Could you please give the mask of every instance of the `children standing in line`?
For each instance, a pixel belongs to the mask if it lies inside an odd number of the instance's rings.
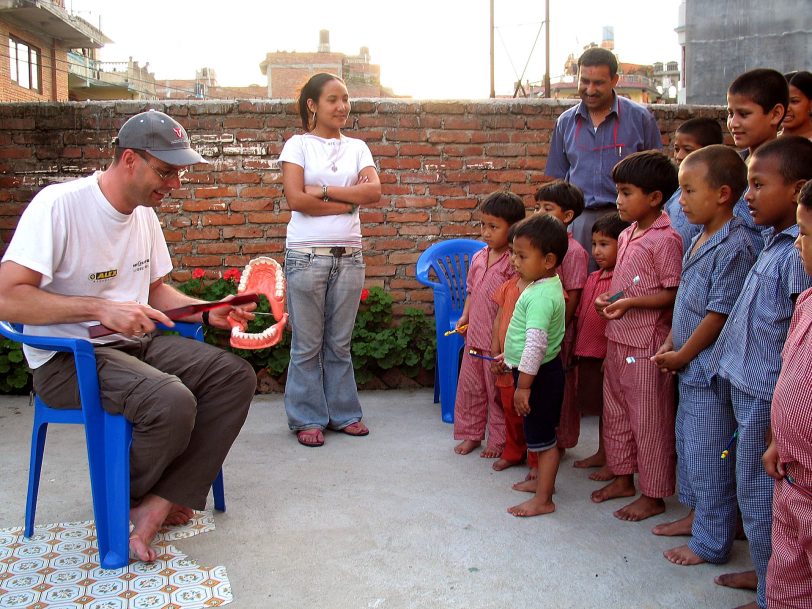
[[[465,350],[460,369],[454,420],[454,438],[461,441],[454,449],[457,454],[465,455],[479,447],[487,432],[488,443],[480,456],[488,458],[500,458],[505,442],[505,425],[501,406],[496,397],[494,378],[487,360],[471,357],[467,351],[474,349],[486,355],[490,354],[492,332],[498,305],[492,299],[497,289],[514,274],[508,249],[508,231],[511,226],[525,217],[525,207],[521,198],[511,192],[499,191],[488,196],[480,206],[481,234],[487,246],[472,257],[467,279],[468,296],[456,327],[459,332],[465,335]]]
[[[650,359],[668,335],[671,323],[671,311],[680,279],[683,240],[672,228],[662,206],[677,188],[677,170],[669,158],[660,152],[646,151],[632,154],[614,166],[613,176],[618,192],[617,204],[620,217],[633,223],[619,237],[617,261],[609,292],[602,293],[594,303],[607,321],[607,350],[604,372],[604,404],[603,419],[607,464],[616,477],[605,487],[592,493],[592,501],[597,503],[619,497],[630,497],[636,494],[634,473],[639,471],[640,497],[614,513],[617,519],[639,521],[665,511],[664,498],[673,494],[675,485],[674,432],[674,391],[672,375],[662,373]]]
[[[580,301],[581,293],[587,278],[590,255],[569,231],[567,251],[557,270],[566,293],[565,306],[565,337],[562,345],[561,356],[565,371],[565,388],[559,427],[556,432],[557,446],[563,455],[564,450],[576,446],[580,431],[580,412],[576,403],[577,371],[571,361],[575,337],[574,315]],[[539,187],[535,195],[536,205],[535,212],[558,218],[567,228],[584,210],[584,196],[579,188],[560,179]],[[531,491],[535,491],[535,485],[531,483]],[[534,468],[535,464],[531,459],[530,466]]]
[[[736,500],[735,477],[733,459],[720,459],[721,450],[736,428],[732,411],[720,407],[711,383],[711,352],[733,306],[756,256],[742,220],[733,216],[733,207],[747,186],[747,167],[735,150],[724,145],[712,145],[689,154],[680,165],[679,180],[682,191],[681,203],[687,220],[701,227],[703,231],[691,241],[682,261],[682,278],[675,301],[672,331],[653,359],[662,372],[678,373],[679,401],[676,423],[676,440],[680,502],[692,509],[690,515],[671,523],[655,527],[655,534],[691,533],[692,538],[687,544],[665,551],[665,557],[676,564],[692,565],[704,562],[723,563],[728,560],[735,534]]]
[[[600,268],[588,276],[576,314],[577,324],[574,354],[577,364],[577,402],[583,414],[599,416],[599,444],[597,452],[587,458],[575,461],[573,466],[577,468],[600,468],[589,476],[593,481],[608,481],[614,477],[606,462],[603,433],[603,374],[602,369],[607,347],[606,330],[607,320],[600,316],[595,307],[595,302],[599,295],[610,290],[612,278],[617,256],[618,239],[623,230],[629,227],[629,223],[621,219],[617,213],[609,213],[599,218],[592,227],[592,256]]]
[[[527,455],[527,446],[524,436],[524,418],[517,414],[513,403],[514,393],[514,380],[511,370],[502,363],[494,361],[491,365],[491,370],[495,376],[495,382],[504,414],[506,434],[505,446],[501,456],[492,466],[494,470],[499,471],[523,463]],[[517,274],[497,289],[493,299],[499,307],[494,323],[492,338],[491,352],[498,354],[504,352],[507,330],[518,298],[529,283]],[[512,253],[512,246],[516,225],[510,227],[508,236],[511,261],[515,260]]]
[[[687,120],[678,127],[674,135],[673,150],[673,157],[678,167],[686,156],[692,152],[706,146],[719,144],[723,143],[722,127],[717,120],[706,117],[699,117]],[[664,210],[669,216],[672,226],[681,236],[683,240],[683,250],[687,251],[693,237],[701,231],[702,225],[689,222],[683,212],[680,203],[682,189],[678,188],[664,206]]]
[[[810,380],[812,376],[812,289],[808,289],[798,297],[782,356],[783,362],[771,403],[771,424],[772,440],[762,459],[767,473],[776,480],[774,489],[772,531],[772,553],[768,566],[766,585],[767,602],[770,607],[801,609],[808,607],[812,592],[812,556],[809,552],[809,540],[812,535],[812,429]],[[806,183],[799,196],[797,212],[798,235],[795,245],[799,252],[806,273],[812,277],[812,180]]]
[[[538,453],[538,479],[534,497],[507,510],[515,516],[533,516],[554,512],[555,506],[552,500],[560,458],[556,445],[556,429],[559,420],[564,387],[564,372],[559,354],[564,335],[565,306],[562,286],[556,270],[567,251],[568,240],[566,230],[561,222],[555,218],[536,214],[517,226],[513,241],[514,263],[518,274],[529,283],[519,298],[510,321],[505,343],[505,352],[497,357],[512,369],[515,381],[514,404],[517,414],[525,416],[524,429],[528,450]]]
[[[767,566],[771,550],[771,515],[773,482],[762,468],[761,457],[767,448],[766,437],[770,419],[770,405],[781,364],[780,358],[797,295],[812,286],[812,279],[804,273],[799,254],[793,245],[799,234],[796,222],[796,198],[804,182],[812,177],[812,142],[799,136],[787,136],[769,142],[756,149],[749,159],[747,201],[756,224],[764,227],[765,245],[749,274],[711,355],[711,360],[718,366],[714,371],[720,408],[732,408],[738,426],[735,451],[737,495],[757,577],[757,607],[766,607],[765,587]],[[749,574],[736,574],[717,577],[717,583],[738,587],[736,580]]]

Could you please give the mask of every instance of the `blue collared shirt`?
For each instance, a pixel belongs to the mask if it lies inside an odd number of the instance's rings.
[[[634,152],[651,149],[660,150],[662,146],[662,138],[655,118],[645,107],[615,94],[610,113],[598,127],[594,130],[587,107],[581,102],[561,114],[556,123],[552,136],[545,174],[552,177],[563,179],[577,186],[584,192],[586,208],[616,203],[617,193],[611,175],[613,166],[623,158]]]
[[[749,230],[740,218],[734,217],[692,253],[693,245],[699,238],[698,234],[688,243],[683,259],[682,276],[675,300],[672,328],[672,336],[675,350],[681,349],[708,313],[730,314],[739,295],[748,273],[757,256],[748,234]],[[690,385],[706,387],[710,385],[713,366],[711,360],[713,345],[709,345],[694,358],[680,373],[680,381]]]
[[[786,338],[797,295],[812,286],[812,278],[805,273],[800,255],[793,245],[799,233],[798,225],[794,225],[777,234],[772,228],[763,231],[765,245],[748,275],[741,292],[713,350],[714,372],[727,379],[740,390],[762,400],[770,400],[780,371],[781,363],[781,351]]]
[[[683,251],[687,253],[694,237],[702,231],[702,224],[691,224],[686,217],[679,201],[683,190],[679,188],[666,203],[664,209],[669,216],[673,228],[679,233],[683,240]],[[764,243],[762,233],[763,228],[755,224],[753,220],[743,194],[734,206],[733,212],[735,216],[741,219],[747,231],[747,235],[755,249],[756,254],[761,251]]]

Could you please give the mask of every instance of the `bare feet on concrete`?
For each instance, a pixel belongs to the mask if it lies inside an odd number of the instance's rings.
[[[677,520],[657,525],[652,530],[653,534],[661,536],[690,536],[692,533],[692,527],[694,516],[694,510],[691,510],[688,515]]]
[[[673,548],[664,552],[664,557],[674,564],[686,566],[701,564],[707,562],[691,550],[687,544]]]
[[[461,455],[466,455],[470,453],[481,445],[481,441],[473,440],[464,440],[454,447],[454,453]]]
[[[664,512],[665,510],[665,504],[663,499],[650,497],[643,494],[632,502],[614,513],[615,517],[621,520],[633,522],[637,522]]]

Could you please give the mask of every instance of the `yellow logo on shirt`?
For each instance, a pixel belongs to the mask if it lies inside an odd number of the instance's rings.
[[[117,276],[117,269],[112,269],[105,271],[92,273],[87,277],[91,281],[98,282],[108,280],[113,278]]]

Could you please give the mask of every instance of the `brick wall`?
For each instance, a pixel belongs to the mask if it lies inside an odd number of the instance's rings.
[[[25,206],[38,190],[49,184],[79,177],[107,164],[113,152],[107,145],[128,116],[152,106],[173,116],[187,128],[197,149],[212,163],[187,174],[183,186],[158,210],[175,265],[173,280],[184,281],[197,266],[213,278],[229,267],[241,267],[254,256],[269,255],[282,260],[285,231],[290,214],[284,201],[276,160],[286,139],[299,131],[299,120],[291,101],[153,102],[116,102],[0,104],[0,238],[7,243]],[[525,198],[532,208],[532,194],[542,181],[550,133],[559,114],[572,102],[531,100],[453,101],[374,100],[355,100],[346,135],[366,140],[379,167],[384,196],[378,204],[361,210],[368,286],[380,285],[391,291],[400,313],[406,305],[431,310],[431,293],[414,280],[414,265],[421,252],[437,240],[478,235],[474,208],[482,197],[495,190],[508,188]],[[723,120],[722,107],[653,106],[666,144],[677,125],[691,116],[709,116]]]
[[[34,35],[29,32],[10,25],[5,22],[0,22],[0,79],[0,100],[15,102],[29,102],[55,100],[64,101],[68,100],[67,52],[63,49],[54,49],[52,40]],[[40,75],[42,92],[22,87],[10,79],[9,50],[8,46],[10,35],[39,49],[40,55],[41,70]],[[54,65],[56,69],[54,75]]]

